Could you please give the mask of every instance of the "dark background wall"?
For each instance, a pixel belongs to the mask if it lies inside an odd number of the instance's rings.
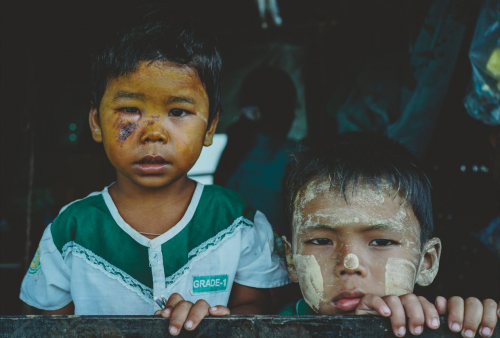
[[[0,314],[20,314],[23,306],[18,299],[20,282],[44,229],[57,214],[62,206],[110,183],[114,174],[100,146],[92,142],[87,122],[89,106],[89,72],[88,53],[92,35],[123,24],[123,12],[144,1],[15,1],[1,0],[1,38],[0,171]],[[294,72],[294,80],[299,87],[302,105],[291,138],[300,139],[307,135],[323,136],[336,131],[336,112],[353,88],[357,75],[372,55],[384,53],[405,57],[415,39],[432,0],[290,0],[278,2],[284,22],[281,28],[261,29],[256,5],[251,0],[191,0],[182,2],[164,1],[174,6],[185,6],[198,20],[218,34],[225,59],[227,104],[218,132],[222,132],[239,116],[233,106],[239,77],[258,63],[287,63],[287,71]],[[499,260],[470,234],[484,227],[500,210],[499,195],[493,183],[490,147],[487,140],[489,128],[468,116],[462,103],[471,74],[467,53],[481,1],[457,0],[462,10],[466,31],[450,86],[423,162],[433,184],[436,233],[443,241],[444,248],[440,273],[433,286],[415,291],[432,298],[437,294],[500,298]],[[273,46],[281,46],[279,57],[263,57]],[[27,239],[32,242],[26,251]]]

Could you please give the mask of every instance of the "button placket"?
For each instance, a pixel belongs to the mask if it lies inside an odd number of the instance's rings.
[[[161,245],[155,245],[150,241],[149,253],[149,257],[150,265],[152,269],[153,285],[153,294],[155,300],[162,297],[168,297],[165,293],[165,278],[163,262],[163,257],[161,249]]]

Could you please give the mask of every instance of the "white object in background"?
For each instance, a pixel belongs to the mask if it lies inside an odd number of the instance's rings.
[[[214,174],[223,151],[225,149],[227,142],[227,134],[215,134],[213,140],[213,144],[209,147],[203,147],[202,151],[199,158],[193,167],[188,173],[188,177],[189,177],[204,184],[213,184],[213,174]]]

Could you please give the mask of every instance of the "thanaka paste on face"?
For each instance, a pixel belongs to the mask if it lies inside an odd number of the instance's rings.
[[[316,259],[313,255],[306,255],[294,254],[293,259],[296,269],[302,294],[305,300],[310,307],[318,312],[320,303],[323,299],[324,290],[323,283],[323,279],[321,269]]]
[[[412,291],[415,283],[415,278],[416,272],[415,265],[411,262],[407,260],[398,258],[390,257],[387,261],[385,268],[385,291],[386,295],[393,295],[398,296],[413,292]]]
[[[346,269],[353,270],[358,268],[359,266],[359,261],[358,257],[354,254],[353,253],[349,253],[344,259],[344,260],[343,264]]]
[[[304,212],[307,204],[315,198],[329,194],[332,198],[345,197],[335,189],[331,189],[329,180],[312,180],[298,193],[294,203],[293,226],[294,256],[305,256],[309,257],[312,255],[302,255],[303,245],[298,239],[300,234],[316,227],[331,227],[332,229],[356,224],[371,225],[378,228],[383,227],[395,232],[406,233],[400,244],[410,249],[414,256],[409,260],[398,258],[389,258],[385,267],[385,280],[379,282],[384,284],[386,294],[404,294],[412,292],[416,277],[416,267],[421,257],[420,252],[420,228],[411,208],[403,200],[394,216],[386,217],[370,209],[373,205],[381,205],[389,198],[395,199],[398,195],[394,190],[383,184],[377,188],[369,186],[358,186],[357,193],[348,194],[348,202],[354,201],[362,207],[353,209],[339,208],[341,210],[334,210],[330,208],[320,209],[308,214]],[[305,266],[302,270],[297,269],[298,278],[301,283],[301,289],[307,303],[312,307],[330,295],[323,295],[318,293],[319,286],[312,287],[312,271]],[[337,262],[337,264],[343,264],[346,269],[356,269],[359,264],[359,259],[356,254],[351,252],[347,256],[343,257],[344,261]],[[317,279],[321,278],[321,285],[324,281],[321,274],[322,267],[315,258],[315,274]],[[313,260],[308,258],[308,262]]]

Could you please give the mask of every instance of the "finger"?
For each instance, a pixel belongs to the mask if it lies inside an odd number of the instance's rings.
[[[482,318],[483,310],[483,306],[479,299],[472,297],[465,299],[464,306],[464,320],[463,324],[462,335],[468,338],[474,337],[479,326]]]
[[[455,296],[450,298],[447,305],[448,309],[448,325],[450,330],[454,332],[460,332],[462,328],[463,321],[464,315],[464,300],[460,297]]]
[[[404,309],[408,318],[408,330],[414,335],[419,335],[423,332],[425,320],[424,314],[421,303],[417,297],[413,294],[408,294],[403,296],[400,296]]]
[[[230,315],[230,309],[227,308],[227,307],[220,305],[212,307],[209,310],[210,315],[215,316],[226,316]]]
[[[418,296],[418,298],[422,307],[424,313],[425,321],[425,322],[429,328],[433,329],[437,329],[440,325],[440,321],[439,317],[438,312],[435,306],[426,299],[423,297]]]
[[[193,307],[193,303],[184,300],[179,302],[172,311],[170,319],[169,333],[174,336],[178,335],[180,332],[182,327],[186,321],[192,307]]]
[[[445,315],[447,312],[447,302],[446,298],[439,296],[438,296],[435,301],[435,306],[437,310],[439,315]]]
[[[393,330],[394,335],[399,337],[403,337],[406,333],[406,317],[404,308],[399,297],[395,296],[385,296],[384,299],[390,309],[391,313],[391,323]]]
[[[493,333],[493,332],[498,320],[496,312],[497,308],[497,303],[491,299],[487,299],[482,301],[483,309],[483,313],[482,320],[480,325],[479,332],[482,337],[490,337]]]
[[[390,314],[390,310],[385,302],[379,297],[372,294],[365,294],[361,299],[355,310],[355,315],[367,315],[372,314],[376,315],[378,314],[382,315],[386,317]]]
[[[180,294],[176,293],[175,293],[170,296],[164,309],[162,310],[161,315],[165,318],[169,318],[171,314],[173,309],[177,306],[178,303],[184,300],[184,299]]]
[[[185,323],[184,326],[187,330],[194,330],[203,319],[204,318],[209,314],[209,310],[210,306],[205,300],[198,300],[190,310],[189,314]]]

